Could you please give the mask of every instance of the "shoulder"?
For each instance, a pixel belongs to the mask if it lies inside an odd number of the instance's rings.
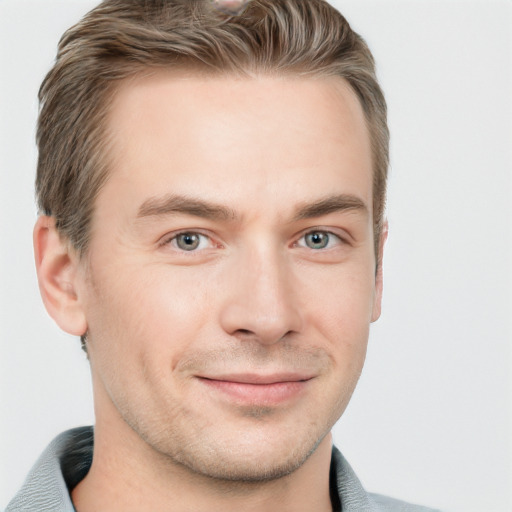
[[[365,490],[362,484],[349,464],[337,448],[333,446],[331,466],[331,484],[336,486],[335,492],[340,500],[342,512],[441,512],[433,509],[409,503],[377,494],[369,493]]]
[[[369,497],[374,505],[375,510],[381,512],[442,512],[440,510],[413,504],[378,494],[369,493]]]
[[[70,512],[75,511],[68,492],[86,475],[92,460],[93,432],[92,427],[80,427],[63,433],[53,440],[39,458],[28,475],[22,487],[11,501],[7,507],[6,512],[36,511],[41,512]]]

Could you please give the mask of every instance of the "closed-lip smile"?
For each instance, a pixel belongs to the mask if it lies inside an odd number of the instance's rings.
[[[244,373],[198,376],[199,380],[212,391],[221,395],[223,399],[227,399],[241,405],[277,406],[300,396],[305,390],[308,384],[315,376],[310,374],[293,372],[265,373]]]
[[[241,373],[225,374],[200,376],[201,378],[219,381],[244,383],[251,384],[271,384],[285,382],[297,382],[310,380],[314,375],[305,373],[293,372],[278,372],[276,373]]]

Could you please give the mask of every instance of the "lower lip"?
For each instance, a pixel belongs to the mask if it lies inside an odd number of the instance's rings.
[[[309,381],[292,381],[263,384],[244,383],[228,381],[213,380],[201,378],[200,380],[208,387],[225,395],[241,405],[250,405],[273,406],[287,402],[300,395],[304,390]]]

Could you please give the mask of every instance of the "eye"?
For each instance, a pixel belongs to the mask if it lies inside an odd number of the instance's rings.
[[[209,248],[212,244],[211,239],[207,236],[203,234],[195,232],[183,232],[175,235],[166,242],[175,248],[182,251],[191,252],[199,250]]]
[[[326,231],[317,230],[315,231],[311,231],[302,236],[297,243],[299,246],[306,247],[311,249],[316,250],[328,249],[342,242],[340,237],[330,232]]]

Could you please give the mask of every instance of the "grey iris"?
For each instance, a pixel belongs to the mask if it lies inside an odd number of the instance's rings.
[[[200,238],[197,234],[189,233],[184,233],[176,236],[176,242],[179,248],[186,251],[190,251],[194,250],[198,247],[200,242]]]
[[[309,248],[316,249],[323,249],[328,245],[329,241],[329,234],[324,232],[310,232],[305,237],[306,244]]]

